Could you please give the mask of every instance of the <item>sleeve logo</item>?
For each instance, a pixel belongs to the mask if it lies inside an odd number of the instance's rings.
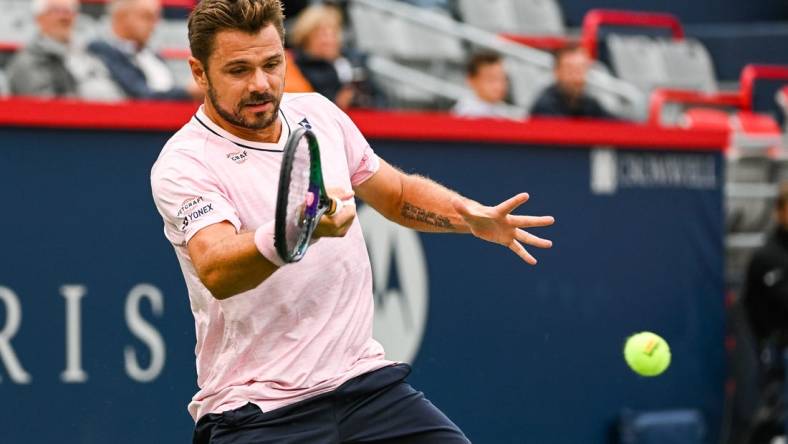
[[[205,201],[203,197],[191,197],[183,201],[177,214],[177,218],[182,218],[182,223],[180,229],[181,231],[185,231],[189,224],[197,220],[201,217],[213,211],[213,204]]]

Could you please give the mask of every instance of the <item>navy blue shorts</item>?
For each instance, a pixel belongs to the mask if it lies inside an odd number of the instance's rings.
[[[411,444],[469,444],[470,442],[455,424],[419,392],[404,381],[410,371],[410,366],[402,364],[380,369],[352,379],[333,391],[268,412],[263,412],[255,405],[250,403],[235,410],[203,416],[196,425],[193,438],[193,444],[338,444],[342,443]]]

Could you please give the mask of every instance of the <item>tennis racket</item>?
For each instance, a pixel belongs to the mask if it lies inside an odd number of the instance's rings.
[[[314,231],[323,215],[333,215],[341,209],[343,202],[337,198],[331,198],[326,194],[323,178],[318,140],[313,132],[299,126],[289,137],[284,150],[278,189],[275,218],[274,244],[278,254],[285,263],[292,263],[301,260],[307,251]]]

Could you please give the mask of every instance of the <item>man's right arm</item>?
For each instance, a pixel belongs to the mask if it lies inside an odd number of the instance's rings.
[[[251,232],[239,234],[231,223],[226,221],[203,228],[192,237],[187,246],[189,255],[201,281],[214,297],[221,300],[252,289],[259,285],[277,270],[278,266],[261,254],[255,243],[255,233]]]
[[[284,265],[273,247],[273,224],[264,225],[253,232],[237,233],[235,227],[230,222],[225,221],[201,228],[188,242],[187,247],[192,262],[202,283],[216,299],[222,300],[255,288],[277,271],[280,266]],[[354,205],[347,205],[335,215],[322,217],[313,235],[315,240],[321,237],[343,237],[349,229],[356,215]],[[341,198],[346,198],[345,194],[336,194]]]

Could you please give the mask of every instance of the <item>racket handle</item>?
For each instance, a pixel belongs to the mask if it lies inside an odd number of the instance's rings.
[[[342,210],[344,206],[344,202],[339,198],[335,197],[331,197],[328,210],[326,212],[327,216],[332,216]]]

